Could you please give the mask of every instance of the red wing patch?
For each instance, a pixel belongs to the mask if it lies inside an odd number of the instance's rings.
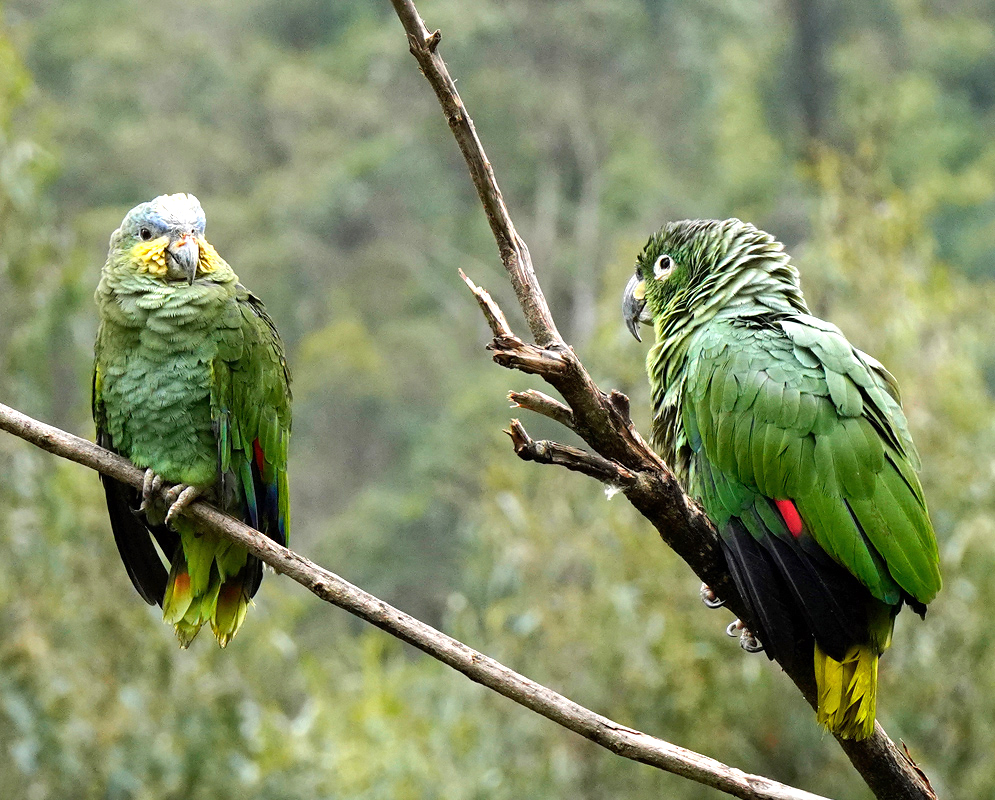
[[[257,467],[261,475],[264,472],[265,458],[258,439],[253,441],[253,449]]]
[[[801,535],[803,524],[799,513],[794,503],[789,499],[774,501],[790,533],[796,538]]]
[[[173,581],[174,589],[173,588],[174,594],[182,595],[190,592],[191,582],[189,573],[185,571],[175,573]]]

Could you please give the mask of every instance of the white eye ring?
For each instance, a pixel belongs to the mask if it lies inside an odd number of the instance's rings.
[[[663,253],[655,262],[653,268],[654,278],[658,280],[664,279],[670,274],[673,269],[674,265],[673,261],[669,255]]]

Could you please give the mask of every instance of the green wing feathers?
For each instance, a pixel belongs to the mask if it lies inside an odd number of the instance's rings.
[[[250,524],[285,546],[289,536],[289,496],[287,474],[288,452],[291,425],[290,402],[290,378],[279,334],[259,300],[239,285],[236,306],[221,332],[218,355],[214,363],[211,411],[218,433],[219,470],[224,493],[243,505]]]
[[[937,547],[915,470],[918,460],[903,413],[882,373],[884,368],[853,348],[833,326],[810,317],[799,316],[768,327],[719,321],[703,328],[690,348],[685,423],[690,439],[699,439],[706,457],[724,473],[768,498],[793,500],[812,537],[833,559],[848,569],[882,602],[896,604],[902,590],[923,605],[931,601],[940,587]]]
[[[853,348],[833,326],[802,314],[778,321],[716,321],[703,327],[690,344],[683,421],[687,440],[696,457],[691,462],[690,484],[719,528],[732,575],[755,614],[770,655],[791,659],[798,612],[815,638],[815,670],[819,694],[818,720],[845,738],[866,738],[874,729],[878,656],[889,646],[894,617],[904,600],[922,613],[940,588],[938,551],[916,470],[919,463],[892,378],[878,363]],[[789,524],[780,504],[800,518]]]
[[[217,355],[212,365],[211,416],[217,439],[220,505],[284,546],[289,538],[289,493],[287,469],[290,428],[290,379],[280,337],[260,301],[239,285],[235,302],[219,327]],[[183,552],[174,560],[164,601],[164,618],[175,626],[182,645],[186,645],[205,622],[209,622],[220,644],[224,647],[237,631],[262,578],[262,564],[242,548],[213,534],[198,532],[182,519],[179,524]]]

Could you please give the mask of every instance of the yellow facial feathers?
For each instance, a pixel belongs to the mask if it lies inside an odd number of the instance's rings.
[[[167,274],[166,255],[166,249],[169,244],[169,239],[166,235],[152,240],[138,242],[132,249],[133,260],[138,264],[138,272],[145,272],[160,278],[165,278]],[[197,241],[199,248],[198,274],[209,274],[214,272],[222,260],[213,246],[202,237],[198,237]]]
[[[222,260],[215,248],[202,237],[198,237],[197,242],[199,246],[199,259],[198,272],[208,274],[213,273]]]
[[[165,278],[167,271],[165,250],[169,243],[168,237],[163,236],[146,242],[139,242],[132,249],[133,258],[138,265],[138,272],[146,272],[161,278]]]

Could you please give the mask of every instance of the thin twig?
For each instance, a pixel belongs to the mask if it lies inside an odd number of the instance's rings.
[[[507,368],[519,370],[528,374],[536,374],[551,383],[567,376],[571,367],[566,354],[561,350],[553,350],[526,343],[513,334],[495,337],[486,348],[493,351],[493,361]]]
[[[532,440],[518,419],[513,419],[506,433],[511,437],[515,453],[524,460],[547,464],[556,464],[592,477],[601,482],[620,489],[632,487],[637,483],[638,477],[622,466],[601,456],[570,446],[546,440]]]
[[[524,392],[509,392],[508,397],[515,407],[529,410],[547,417],[572,430],[574,425],[573,413],[569,407],[540,391],[531,389]]]
[[[638,482],[624,493],[702,580],[712,587],[732,611],[749,624],[750,614],[731,581],[719,548],[715,530],[700,509],[686,496],[669,469],[642,439],[629,419],[627,400],[618,393],[604,394],[591,378],[571,348],[559,337],[533,268],[527,247],[514,227],[486,154],[438,49],[441,33],[429,34],[412,0],[391,0],[407,35],[410,49],[435,92],[466,162],[492,230],[503,262],[537,345],[529,345],[503,331],[493,341],[494,360],[505,366],[539,374],[561,393],[573,416],[573,429],[601,456],[639,475]],[[837,740],[878,800],[936,800],[930,785],[877,724],[873,736],[863,741]],[[810,659],[799,662],[808,666],[781,665],[809,703],[815,706],[814,678]]]
[[[660,768],[746,800],[827,800],[818,796],[762,777],[747,773],[610,720],[517,673],[498,662],[397,609],[200,500],[184,511],[202,526],[236,541],[277,571],[308,589],[316,596],[355,615],[419,649],[488,688],[622,756]],[[0,403],[0,428],[60,457],[67,458],[139,489],[145,473],[127,460],[88,441],[38,421]]]
[[[458,269],[458,273],[474,295],[490,327],[495,338],[513,337],[512,331],[503,312],[487,291],[482,288],[469,279],[462,269]]]

